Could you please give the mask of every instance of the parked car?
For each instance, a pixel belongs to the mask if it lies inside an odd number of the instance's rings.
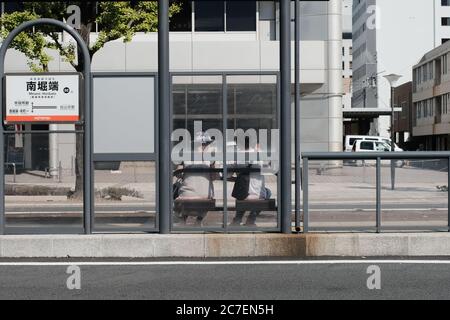
[[[355,140],[351,151],[354,152],[391,152],[391,145],[383,141],[360,140]],[[405,162],[403,161],[405,160],[396,160],[395,163],[397,167],[403,167]],[[365,164],[370,163],[374,163],[374,161],[364,161]],[[404,150],[398,148],[395,152],[400,152]],[[381,161],[384,163],[390,163],[390,160],[384,160],[386,161]]]
[[[382,142],[386,143],[389,147],[390,150],[391,146],[391,139],[389,138],[381,137],[377,136],[373,136],[353,135],[347,135],[345,138],[345,142],[344,151],[349,152],[351,152],[355,141],[359,140],[366,141],[375,141]],[[394,148],[395,146],[395,151],[403,151],[403,149],[399,148],[395,143]]]

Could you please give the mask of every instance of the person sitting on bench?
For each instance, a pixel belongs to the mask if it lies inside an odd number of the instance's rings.
[[[261,173],[261,164],[250,164],[246,167],[252,172],[242,172],[238,174],[232,196],[239,200],[267,200],[271,198],[271,191],[265,185],[265,177]],[[250,211],[246,221],[245,226],[254,227],[256,226],[256,217],[261,212],[254,210]],[[244,215],[246,211],[236,211],[236,214],[231,223],[231,226],[240,226]],[[249,144],[246,144],[246,152],[258,152],[258,147],[257,144],[254,148],[250,148]],[[251,169],[259,169],[258,171],[250,170]]]
[[[197,160],[193,159],[192,161],[184,161],[181,165],[182,168],[187,169],[198,169],[193,171],[187,170],[182,173],[181,183],[179,189],[179,195],[176,199],[183,200],[199,200],[214,199],[214,187],[213,185],[214,175],[209,169],[215,166],[214,162],[202,160]],[[206,133],[199,133],[195,138],[197,149],[194,151],[201,153],[205,152],[212,140]],[[200,209],[195,212],[180,212],[184,219],[187,219],[187,216],[192,215],[196,215],[196,225],[201,225],[207,214],[207,212]]]

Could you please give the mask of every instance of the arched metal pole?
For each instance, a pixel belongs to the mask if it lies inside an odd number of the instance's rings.
[[[5,74],[4,69],[4,64],[7,51],[9,46],[18,34],[25,30],[37,25],[52,25],[60,28],[67,32],[76,40],[78,47],[82,52],[84,61],[83,75],[84,77],[84,147],[83,153],[84,159],[84,177],[83,175],[84,191],[83,197],[84,205],[84,229],[87,234],[92,233],[92,223],[91,223],[93,208],[93,203],[91,200],[93,192],[92,178],[93,174],[92,155],[92,127],[91,88],[91,62],[88,48],[84,41],[76,30],[64,23],[54,19],[44,18],[26,22],[20,25],[10,33],[3,42],[0,49],[0,80],[3,84]],[[0,218],[0,234],[4,234],[5,228],[5,197],[4,193],[5,189],[4,168],[5,163],[4,152],[4,129],[3,118],[4,120],[3,108],[0,108],[1,119],[2,123],[0,126]],[[0,101],[3,101],[3,86],[0,84]]]

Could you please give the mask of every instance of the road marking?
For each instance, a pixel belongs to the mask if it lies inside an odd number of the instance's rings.
[[[445,265],[450,264],[450,260],[316,260],[299,260],[295,261],[165,261],[117,262],[88,262],[84,261],[60,262],[0,262],[0,266],[67,266],[71,265],[84,266],[155,266],[188,265],[319,265],[358,264],[414,264],[425,265],[423,264]]]

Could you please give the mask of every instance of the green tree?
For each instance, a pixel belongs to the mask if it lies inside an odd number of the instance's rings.
[[[66,12],[69,5],[77,5],[80,9],[80,27],[78,31],[89,49],[90,58],[108,42],[122,38],[125,43],[131,41],[136,32],[152,32],[157,31],[158,19],[158,6],[156,1],[133,1],[111,2],[84,1],[76,2],[44,2],[24,2],[23,10],[4,14],[0,18],[1,29],[0,35],[3,39],[15,28],[24,22],[42,18],[52,18],[62,21],[70,15]],[[83,61],[81,53],[73,42],[61,41],[61,31],[52,26],[40,26],[20,33],[9,47],[21,52],[26,56],[28,65],[32,72],[49,72],[49,63],[52,59],[49,50],[57,50],[62,58],[73,66],[76,71],[81,72],[83,68]],[[82,172],[83,160],[82,154],[83,146],[83,140],[81,135],[77,135],[76,144],[76,175],[75,192],[70,196],[75,197],[81,196],[83,188],[83,176]],[[182,0],[172,2],[168,15],[172,16],[181,10]],[[101,28],[95,41],[91,43],[90,36],[97,24]],[[82,129],[78,125],[76,129]]]

